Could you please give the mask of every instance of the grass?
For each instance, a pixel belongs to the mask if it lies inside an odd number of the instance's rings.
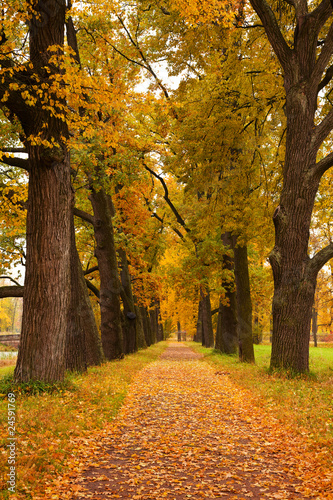
[[[206,349],[195,342],[186,343],[196,351],[204,354],[204,359],[215,367],[225,370],[234,381],[242,387],[251,391],[255,403],[259,408],[264,408],[285,426],[300,434],[308,440],[311,448],[321,449],[321,457],[324,462],[332,462],[333,450],[333,348],[324,347],[310,348],[310,374],[290,378],[286,373],[269,373],[268,369],[269,365],[271,347],[266,345],[255,346],[256,365],[240,363],[237,357],[220,354],[212,349]]]
[[[14,372],[15,365],[11,364],[10,365],[4,366],[0,366],[0,377],[4,377],[8,375],[12,375]]]
[[[60,472],[64,472],[66,462],[75,460],[77,448],[91,446],[102,432],[106,424],[115,417],[125,397],[129,385],[138,371],[156,359],[167,346],[167,342],[161,342],[137,353],[126,356],[124,360],[108,362],[99,367],[91,367],[86,374],[68,374],[65,383],[54,388],[41,387],[30,383],[30,390],[23,384],[15,388],[16,398],[16,432],[18,452],[16,465],[17,471],[17,486],[15,499],[45,499],[45,488]],[[5,393],[0,403],[0,430],[2,445],[2,453],[0,457],[0,470],[8,472],[6,464],[7,458],[6,444],[8,435],[7,422],[8,401]],[[0,479],[0,499],[9,499],[5,474]],[[8,391],[12,385],[9,376],[0,380],[0,391]]]

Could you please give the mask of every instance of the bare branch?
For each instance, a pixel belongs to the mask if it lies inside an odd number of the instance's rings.
[[[19,287],[21,287],[20,283],[11,277],[7,276],[0,276],[0,279],[7,279],[9,280]]]
[[[27,153],[27,152],[26,148],[22,147],[23,148],[2,148],[0,152],[3,153]]]
[[[320,54],[317,60],[314,70],[313,74],[313,78],[318,80],[319,82],[326,67],[329,63],[333,52],[333,23],[330,27],[326,37]],[[329,73],[331,71],[329,67],[324,78],[318,87],[318,91],[325,86],[332,77],[332,75],[329,79]],[[332,13],[332,9],[330,6],[330,14]],[[329,80],[326,83],[327,77]]]
[[[94,272],[99,270],[99,267],[97,266],[92,266],[94,267],[87,269],[88,270],[84,271],[84,274],[85,276],[90,274]]]
[[[0,163],[2,163],[9,166],[23,169],[27,171],[31,170],[30,169],[30,163],[28,159],[21,158],[15,157],[3,157],[0,159]]]
[[[324,119],[316,126],[311,140],[311,147],[318,151],[321,145],[333,128],[333,109],[331,109]]]
[[[329,260],[333,258],[333,242],[331,242],[331,243],[315,254],[313,258],[309,260],[308,269],[308,274],[312,277],[316,276],[320,270]]]
[[[291,63],[292,51],[285,40],[281,32],[279,27],[275,16],[271,8],[268,3],[264,0],[250,0],[252,6],[258,15],[265,29],[268,38],[284,70],[286,70],[286,67]]]
[[[318,87],[317,92],[318,93],[330,82],[333,76],[333,65],[331,65],[326,71],[326,72],[325,76],[321,82]]]
[[[87,287],[91,290],[98,299],[100,298],[100,293],[97,287],[96,287],[87,279],[85,279]]]
[[[314,168],[314,174],[319,176],[319,178],[330,168],[333,166],[333,152],[331,152],[325,157],[317,163],[316,164]]]
[[[90,214],[86,212],[75,207],[74,206],[73,213],[74,215],[91,224],[94,225],[94,217]]]
[[[155,211],[154,213],[152,209],[151,208],[149,202],[147,198],[145,198],[145,201],[148,209],[151,214],[152,215],[150,216],[156,218],[161,224],[163,228],[165,224],[163,217],[162,219]],[[182,239],[184,239],[184,237],[182,233],[176,228],[175,227],[170,225],[171,229]]]
[[[22,286],[2,286],[4,287],[0,287],[0,298],[15,297],[23,297],[24,287]]]
[[[164,190],[164,198],[170,208],[174,214],[176,218],[178,223],[189,233],[190,229],[187,227],[185,222],[171,201],[169,197],[169,194],[167,186],[163,178],[157,174],[144,163],[143,164],[144,166],[147,171],[151,173],[154,177],[158,179],[162,185]]]

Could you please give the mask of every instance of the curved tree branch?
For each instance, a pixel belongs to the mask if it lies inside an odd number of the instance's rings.
[[[279,27],[275,16],[271,8],[268,3],[264,0],[250,0],[252,6],[258,15],[265,29],[268,38],[282,66],[286,71],[286,67],[291,64],[292,53],[292,49],[288,45],[283,36]]]
[[[158,179],[162,185],[164,190],[164,198],[170,208],[174,214],[178,223],[184,228],[186,232],[190,233],[190,229],[187,226],[184,220],[179,213],[171,201],[169,197],[169,194],[167,186],[163,178],[156,173],[151,169],[144,163],[143,164],[143,165],[147,171],[151,173],[154,177]]]
[[[14,279],[8,276],[0,276],[0,279],[7,279],[11,281],[17,285],[19,287],[23,286],[21,285],[20,284],[20,283]]]
[[[308,266],[308,271],[311,277],[313,277],[317,275],[320,270],[329,260],[333,258],[333,242],[331,242],[331,243],[316,253],[312,259],[310,259]]]
[[[333,152],[331,152],[325,157],[317,163],[316,164],[314,168],[314,174],[319,176],[320,179],[324,173],[330,168],[333,166]]]

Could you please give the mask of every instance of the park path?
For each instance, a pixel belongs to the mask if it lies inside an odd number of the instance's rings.
[[[302,460],[302,451],[297,444],[297,438],[284,431],[273,418],[263,414],[251,404],[251,395],[234,384],[225,372],[216,370],[185,346],[177,343],[170,345],[159,360],[149,365],[140,372],[132,385],[124,404],[109,432],[102,439],[98,450],[86,465],[82,474],[67,485],[67,492],[72,491],[71,499],[83,499],[104,500],[113,498],[140,500],[158,499],[181,500],[216,499],[261,500],[274,499],[333,498],[323,491],[318,492],[312,482],[311,465]]]

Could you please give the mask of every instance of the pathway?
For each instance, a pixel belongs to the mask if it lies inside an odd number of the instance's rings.
[[[296,439],[280,429],[276,421],[262,415],[251,404],[250,395],[236,386],[223,371],[218,371],[200,360],[200,356],[183,345],[173,344],[163,354],[158,361],[149,365],[139,373],[116,420],[116,424],[104,439],[98,453],[86,468],[82,476],[73,481],[72,490],[80,490],[69,498],[76,499],[106,500],[111,498],[141,500],[157,499],[182,500],[214,499],[261,500],[274,499],[333,498],[317,492],[307,482],[307,464],[300,465],[301,449],[299,455],[295,454],[297,447]]]

